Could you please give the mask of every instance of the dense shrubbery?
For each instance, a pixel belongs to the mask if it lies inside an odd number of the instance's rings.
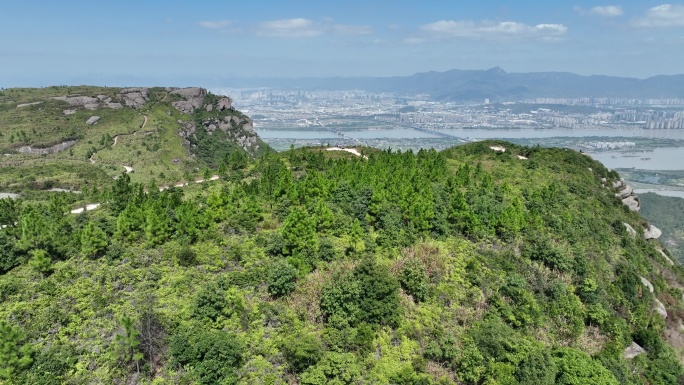
[[[666,341],[684,313],[680,287],[683,275],[681,268],[666,266],[652,244],[625,234],[623,221],[638,226],[641,218],[625,210],[598,180],[618,177],[584,155],[561,149],[524,148],[507,144],[508,152],[495,154],[485,141],[438,152],[370,152],[367,158],[328,160],[320,150],[304,149],[282,154],[269,153],[253,161],[230,154],[230,178],[199,187],[191,194],[174,188],[160,192],[132,183],[126,174],[95,196],[103,207],[81,216],[68,215],[68,204],[60,197],[46,202],[0,201],[0,290],[0,378],[24,384],[158,382],[196,383],[405,384],[570,384],[591,383],[664,384],[682,381],[678,354]],[[648,352],[628,361],[621,353],[635,340]],[[656,296],[668,308],[667,323],[653,310]],[[642,276],[654,283],[653,295],[642,283]]]

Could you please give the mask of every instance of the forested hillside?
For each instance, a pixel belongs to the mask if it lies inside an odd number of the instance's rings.
[[[359,158],[350,154],[329,159],[329,151],[300,149],[226,163],[219,180],[186,189],[146,187],[121,174],[115,184],[83,193],[81,200],[103,203],[97,210],[71,215],[73,197],[58,193],[47,201],[1,200],[0,213],[0,383],[21,384],[422,384],[676,384],[682,380],[683,270],[664,260],[657,240],[644,240],[645,220],[622,204],[610,186],[620,177],[586,156],[570,150],[520,147],[506,142],[478,142],[438,152],[364,151]]]

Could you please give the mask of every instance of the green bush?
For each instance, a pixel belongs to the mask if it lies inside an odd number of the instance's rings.
[[[234,334],[228,332],[213,330],[205,330],[198,327],[191,330],[184,330],[172,335],[169,347],[169,353],[176,363],[180,365],[190,365],[193,369],[193,373],[200,384],[232,384],[237,382],[237,370],[242,366],[244,347]]]
[[[372,258],[366,258],[356,267],[352,273],[337,277],[325,285],[321,297],[321,310],[327,320],[337,317],[346,321],[349,325],[354,326],[362,322],[372,325],[396,325],[399,321],[401,310],[399,303],[399,283],[392,277],[387,269],[379,265]]]
[[[360,377],[362,368],[353,354],[349,353],[326,352],[318,363],[318,364],[306,370],[301,377],[300,385],[348,385],[355,384]]]
[[[297,333],[284,339],[281,349],[291,369],[296,373],[300,373],[318,362],[323,352],[323,348],[321,343],[316,336],[310,333]]]
[[[279,261],[272,266],[268,284],[268,292],[274,296],[279,297],[287,295],[293,291],[296,286],[297,270],[287,262],[283,261]]]
[[[407,293],[413,297],[416,302],[421,302],[427,299],[429,288],[428,283],[428,276],[424,266],[419,260],[413,259],[408,259],[403,265],[399,277],[399,281],[402,287]]]
[[[224,308],[226,307],[225,291],[221,289],[216,283],[210,283],[200,289],[194,300],[192,310],[193,317],[200,320],[204,319],[208,319],[215,322],[219,317],[223,315]]]
[[[556,380],[557,368],[552,356],[546,349],[540,348],[532,351],[525,357],[516,369],[515,376],[520,385],[554,385]]]
[[[571,348],[560,348],[553,352],[554,360],[558,369],[555,383],[559,385],[582,385],[586,384],[605,385],[619,385],[613,374],[600,364],[600,362],[594,360],[584,352]]]
[[[19,330],[3,320],[0,320],[0,380],[13,381],[20,373],[31,365],[32,361],[32,349],[30,344],[26,343],[24,335]]]

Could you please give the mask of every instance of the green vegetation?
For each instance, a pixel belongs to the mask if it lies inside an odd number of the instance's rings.
[[[0,190],[17,192],[61,188],[86,191],[109,186],[117,175],[124,171],[124,166],[132,168],[131,180],[145,184],[171,185],[180,182],[191,182],[202,177],[205,169],[210,166],[224,175],[230,170],[242,168],[250,157],[264,151],[268,146],[257,138],[258,150],[255,146],[247,151],[234,139],[245,136],[249,118],[233,109],[207,111],[203,106],[217,102],[218,96],[207,93],[201,106],[191,114],[182,114],[170,104],[183,98],[163,88],[148,88],[146,102],[137,108],[127,107],[120,88],[78,86],[4,90],[0,96]],[[42,149],[73,140],[72,146],[55,153],[43,154],[22,153],[22,148]],[[64,100],[57,99],[65,96],[93,98],[94,106],[73,105]],[[223,121],[230,121],[227,129],[209,132],[204,123],[210,120]],[[186,123],[193,123],[196,128],[187,132],[186,139],[180,135]],[[101,117],[96,123],[91,125],[86,123],[91,116]],[[124,105],[116,109],[107,107],[107,101]]]
[[[610,190],[601,187],[601,177],[614,182],[619,175],[573,150],[522,147],[503,142],[477,142],[439,152],[367,151],[368,158],[336,154],[318,149],[296,149],[281,154],[267,151],[255,158],[236,156],[223,169],[226,178],[188,188],[148,189],[133,172],[77,198],[102,203],[99,209],[72,216],[73,194],[36,195],[33,200],[0,200],[0,330],[0,384],[52,384],[56,383],[301,384],[669,384],[682,382],[684,347],[677,336],[684,316],[684,269],[669,265],[658,252],[661,244],[627,234],[623,222],[639,230],[648,223],[623,205]],[[647,352],[629,360],[623,351],[635,341]],[[665,306],[667,319],[656,312],[657,300]],[[506,152],[491,151],[493,144],[506,147]],[[642,282],[642,277],[653,283],[653,293]],[[208,160],[206,167],[222,167]]]

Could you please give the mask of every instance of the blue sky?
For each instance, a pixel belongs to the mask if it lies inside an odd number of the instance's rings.
[[[0,9],[0,86],[61,84],[77,82],[82,79],[138,79],[143,82],[196,76],[208,78],[257,76],[262,77],[345,76],[367,75],[374,76],[406,75],[432,70],[465,69],[483,69],[499,66],[510,72],[556,71],[641,77],[663,74],[684,73],[684,4],[649,0],[614,2],[566,1],[388,1],[382,0],[320,1],[223,1],[127,0],[107,1],[3,0]]]

